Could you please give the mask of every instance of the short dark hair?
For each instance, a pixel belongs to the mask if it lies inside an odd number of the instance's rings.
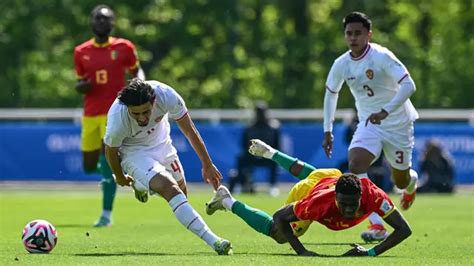
[[[362,23],[365,28],[367,28],[368,31],[371,31],[371,28],[372,22],[367,15],[361,12],[358,12],[356,11],[349,14],[345,17],[344,17],[343,21],[344,31],[348,23],[358,23],[358,22]]]
[[[138,78],[133,78],[129,83],[129,84],[118,93],[118,98],[121,102],[127,106],[138,106],[144,104],[148,102],[153,102],[155,98],[155,93],[153,89],[149,84],[142,80]]]
[[[94,8],[91,12],[91,18],[93,18],[100,10],[106,8],[104,9],[108,9],[111,13],[111,16],[109,16],[113,19],[115,19],[115,14],[113,10],[108,6],[103,4],[101,4],[94,7]]]
[[[355,175],[351,173],[346,173],[339,177],[338,181],[337,181],[335,189],[336,193],[339,193],[347,195],[356,195],[356,194],[360,195],[362,191],[361,187],[361,183],[358,177]]]

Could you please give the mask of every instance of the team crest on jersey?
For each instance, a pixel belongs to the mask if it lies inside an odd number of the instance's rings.
[[[118,52],[115,50],[114,49],[111,53],[111,58],[112,60],[116,60],[118,56]]]
[[[367,70],[366,71],[366,75],[371,81],[374,77],[374,73],[373,70],[369,69]]]

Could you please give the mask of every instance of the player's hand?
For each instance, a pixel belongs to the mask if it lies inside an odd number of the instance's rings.
[[[269,159],[271,159],[276,152],[277,152],[274,148],[262,141],[258,139],[251,139],[250,142],[250,146],[248,150],[248,152],[254,156],[259,157],[263,157]]]
[[[114,174],[113,173],[113,177],[116,183],[121,186],[131,186],[133,184],[134,180],[135,179],[131,176],[127,175],[121,175],[117,176]]]
[[[202,175],[205,182],[212,185],[215,190],[220,186],[222,178],[222,174],[220,172],[214,164],[209,164],[211,165],[205,166],[202,169]]]
[[[327,157],[330,158],[332,157],[332,153],[334,136],[333,136],[332,132],[325,132],[324,134],[324,138],[323,142],[322,147],[324,150]]]
[[[357,244],[351,244],[352,247],[354,247],[342,255],[343,256],[368,256],[368,250],[363,247]]]
[[[84,79],[83,80],[79,80],[76,85],[76,89],[79,93],[83,93],[84,94],[88,92],[92,89],[92,85],[90,81],[91,80]]]
[[[368,117],[366,121],[365,126],[367,126],[369,122],[373,124],[379,125],[383,119],[384,119],[389,115],[388,112],[383,109],[381,111],[377,113],[373,113]]]

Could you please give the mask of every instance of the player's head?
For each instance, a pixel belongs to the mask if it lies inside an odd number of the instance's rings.
[[[347,44],[353,53],[357,54],[361,53],[368,43],[372,35],[371,27],[372,23],[366,14],[359,12],[353,12],[343,18],[344,33],[345,39]]]
[[[348,173],[341,175],[338,180],[335,187],[336,195],[336,200],[338,208],[342,216],[346,219],[351,219],[355,218],[357,212],[360,206],[361,192],[361,183],[358,177],[353,174]]]
[[[94,35],[104,38],[109,36],[114,27],[115,23],[115,15],[112,9],[105,5],[98,5],[92,10],[90,20],[91,25]]]
[[[155,93],[153,89],[149,84],[142,80],[137,78],[133,78],[126,87],[119,92],[118,97],[119,100],[128,107],[128,111],[131,117],[137,121],[138,125],[143,127],[148,125],[149,121],[152,111],[155,97]]]

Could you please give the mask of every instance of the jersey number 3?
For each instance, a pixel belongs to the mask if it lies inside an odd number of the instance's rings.
[[[108,80],[107,70],[104,69],[96,71],[96,83],[99,84],[105,84],[109,81]]]
[[[367,90],[367,95],[370,97],[374,96],[374,92],[368,85],[364,85],[363,88]]]

